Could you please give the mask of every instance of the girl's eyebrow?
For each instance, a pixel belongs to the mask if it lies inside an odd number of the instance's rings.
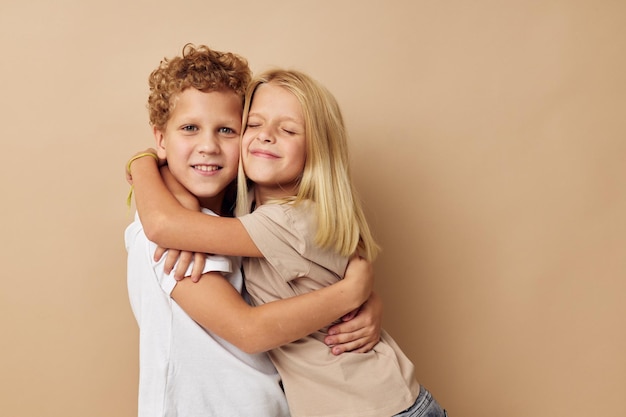
[[[278,118],[282,121],[291,121],[298,124],[304,124],[304,121],[298,118],[293,117],[289,116],[281,116]],[[262,115],[257,112],[251,113],[253,112],[249,113],[248,114],[248,118],[249,118],[253,116],[257,117],[264,118]]]

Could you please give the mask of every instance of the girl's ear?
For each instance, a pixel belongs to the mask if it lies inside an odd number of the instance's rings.
[[[155,127],[153,127],[153,134],[155,139],[156,145],[157,154],[159,158],[159,159],[163,160],[167,159],[166,158],[165,137],[164,132],[159,129]]]

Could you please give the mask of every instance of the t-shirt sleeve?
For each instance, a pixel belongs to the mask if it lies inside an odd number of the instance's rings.
[[[280,275],[286,281],[310,275],[312,268],[323,267],[342,277],[348,260],[343,257],[328,250],[319,248],[314,242],[315,228],[314,217],[310,211],[312,207],[302,206],[295,207],[285,204],[267,204],[259,207],[252,213],[239,218],[253,241],[265,258]]]
[[[302,256],[306,249],[306,243],[297,229],[297,225],[293,223],[292,219],[287,213],[285,205],[279,204],[269,204],[258,207],[253,213],[239,217],[239,219],[255,244],[265,258],[286,282],[307,275],[310,270],[310,261]]]
[[[216,255],[206,255],[205,260],[205,265],[201,273],[218,272],[225,274],[233,272],[233,268],[231,260],[228,257]],[[153,267],[161,287],[166,294],[170,295],[177,282],[174,278],[173,273],[166,274],[164,270],[164,265],[167,254],[164,254],[158,262],[154,262]],[[190,276],[193,266],[193,261],[186,271],[185,276]],[[154,243],[150,242],[152,247],[151,252],[153,255],[157,247]],[[174,271],[176,266],[171,270]]]
[[[150,262],[156,278],[160,286],[165,293],[170,295],[177,282],[174,278],[173,274],[165,274],[164,267],[167,253],[163,255],[158,262],[154,262],[154,254],[157,248],[156,244],[148,240],[143,232],[143,228],[136,213],[134,222],[127,229],[125,234],[126,247],[129,251],[131,246],[143,246],[145,259]],[[205,265],[201,273],[218,272],[225,274],[232,273],[234,268],[238,268],[239,262],[235,262],[233,258],[217,255],[206,255],[205,260]],[[193,261],[186,270],[185,275],[190,277],[193,266]],[[213,214],[207,211],[203,211],[207,214]],[[177,262],[172,271],[176,269]]]

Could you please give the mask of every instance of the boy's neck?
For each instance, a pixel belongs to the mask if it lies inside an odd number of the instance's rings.
[[[201,208],[208,209],[212,211],[216,214],[221,216],[223,200],[225,195],[221,194],[219,196],[203,198],[198,198]]]

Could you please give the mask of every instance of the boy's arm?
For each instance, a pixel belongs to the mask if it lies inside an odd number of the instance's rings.
[[[346,352],[365,353],[372,349],[380,340],[380,336],[382,327],[383,305],[382,301],[376,293],[372,292],[369,298],[359,309],[355,316],[343,317],[343,322],[334,325],[329,328],[328,333],[324,340],[325,344],[331,347],[332,354],[337,355]]]
[[[301,338],[323,327],[360,306],[370,295],[373,283],[373,274],[370,262],[357,260],[351,263],[344,279],[330,286],[302,295],[253,307],[247,304],[230,283],[220,273],[206,273],[197,284],[186,278],[178,282],[171,294],[172,298],[199,324],[243,350],[250,353],[266,351]]]
[[[362,349],[366,346],[372,346],[378,341],[380,333],[381,309],[377,312],[376,309],[367,308],[361,312],[353,322],[348,325],[344,324],[339,325],[339,332],[342,334],[331,339],[333,344],[338,343],[333,348],[335,354],[354,349]],[[134,161],[132,167],[133,173],[132,180],[135,186],[138,209],[140,216],[142,215],[142,210],[140,206],[146,203],[146,207],[149,212],[151,208],[161,207],[160,203],[156,204],[150,204],[150,193],[154,192],[158,199],[159,196],[165,199],[166,204],[172,205],[170,214],[178,210],[176,209],[185,211],[172,196],[164,185],[156,164],[152,158],[141,158]],[[323,327],[344,314],[333,315],[331,310],[327,310],[322,311],[330,314],[333,318],[326,320],[320,320],[312,327],[308,329],[298,337],[289,340],[294,340],[322,327]],[[238,226],[253,247],[252,253],[247,256],[261,256],[256,247],[251,241],[241,223],[237,221]],[[166,246],[168,240],[161,241],[146,231],[148,238],[159,244]],[[208,222],[219,218],[198,213],[200,217],[195,217],[200,220],[208,218]],[[207,236],[214,236],[209,232],[203,236],[201,232],[199,245],[206,243],[201,239],[207,240]],[[205,250],[209,252],[220,252],[220,249],[214,250],[206,249],[202,246],[196,246],[201,249],[189,249],[201,251]],[[155,214],[157,228],[159,223],[158,217],[159,213],[157,208],[156,213],[147,213],[147,215]],[[172,232],[180,232],[184,226],[176,226]],[[339,300],[337,306],[342,306],[341,310],[345,310],[346,305]],[[193,219],[188,223],[193,231],[194,230]],[[245,254],[235,248],[233,254]],[[182,237],[183,241],[189,238],[189,235],[185,233]],[[145,229],[147,219],[142,217],[142,221]],[[143,185],[146,185],[146,196],[143,195]],[[185,286],[190,284],[189,280],[183,280]],[[150,178],[154,187],[150,191]],[[172,214],[174,220],[182,220]],[[141,164],[145,161],[149,162],[146,164]],[[129,178],[131,172],[127,172]],[[223,220],[234,220],[221,218]],[[235,240],[230,240],[231,244]],[[166,207],[164,211],[169,210]],[[162,225],[167,222],[161,222]],[[365,338],[363,335],[365,329]],[[167,235],[163,237],[167,239]],[[174,242],[171,246],[175,246]],[[348,278],[348,270],[346,278]],[[371,276],[373,280],[373,274]]]
[[[131,170],[135,196],[136,207],[147,237],[161,247],[174,248],[195,252],[216,253],[224,255],[256,257],[262,256],[258,249],[239,220],[235,218],[208,216],[200,212],[188,210],[181,206],[168,190],[164,184],[159,171],[157,162],[153,158],[143,157],[132,161]]]

